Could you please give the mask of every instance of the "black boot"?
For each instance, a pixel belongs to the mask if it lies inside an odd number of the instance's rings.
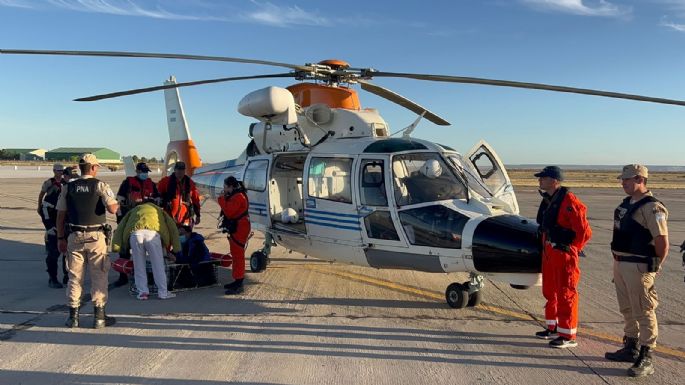
[[[614,352],[609,352],[605,353],[605,358],[612,361],[623,362],[629,362],[633,363],[637,360],[639,353],[637,346],[639,339],[630,337],[624,336],[623,341],[624,347]]]
[[[65,325],[70,328],[75,328],[79,327],[79,309],[78,307],[72,308],[74,307],[70,307],[69,310],[69,316],[65,322]]]
[[[56,276],[49,278],[48,286],[51,288],[59,289],[63,288],[63,286],[59,281]]]
[[[120,287],[126,285],[129,281],[127,274],[124,273],[120,273],[120,275],[117,281],[114,282],[113,286],[116,287]]]
[[[225,290],[226,288],[225,294],[230,295],[234,295],[242,293],[244,291],[243,284],[243,279],[236,279],[235,281],[231,283],[224,286]]]
[[[104,306],[94,306],[94,322],[93,327],[96,329],[103,328],[106,326],[113,326],[116,322],[116,318],[112,317],[106,315]]]
[[[650,375],[654,373],[654,369],[652,359],[651,347],[641,346],[639,354],[637,359],[631,368],[628,369],[628,375],[632,377],[640,377]]]

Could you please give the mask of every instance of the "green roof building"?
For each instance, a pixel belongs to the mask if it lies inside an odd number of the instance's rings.
[[[61,147],[45,153],[45,159],[49,161],[66,161],[77,162],[80,156],[85,153],[91,153],[95,155],[100,163],[106,164],[109,163],[121,163],[121,158],[120,154],[112,150],[105,148],[89,148],[67,147]]]
[[[28,149],[24,148],[23,149],[17,148],[12,149],[3,149],[3,152],[8,155],[13,155],[17,156],[18,160],[25,161],[44,160],[46,151],[45,149],[40,149],[32,148]]]

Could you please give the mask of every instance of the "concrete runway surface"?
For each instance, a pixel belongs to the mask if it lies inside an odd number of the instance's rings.
[[[333,265],[275,248],[269,268],[264,273],[246,275],[247,291],[238,297],[225,297],[220,287],[181,292],[176,299],[138,301],[124,288],[111,289],[107,312],[117,317],[116,326],[97,331],[89,328],[69,329],[62,326],[66,315],[64,290],[48,289],[45,270],[42,226],[35,210],[41,178],[2,178],[0,193],[0,384],[168,384],[172,385],[277,384],[632,384],[637,382],[624,376],[630,364],[607,362],[603,352],[616,349],[623,333],[611,277],[612,262],[608,249],[612,213],[623,194],[619,186],[614,189],[573,189],[588,206],[594,235],[581,262],[579,347],[569,350],[552,349],[531,335],[540,329],[544,303],[539,287],[521,291],[488,280],[482,306],[457,311],[446,306],[443,293],[448,283],[465,281],[466,274],[434,274]],[[661,384],[681,384],[685,365],[685,285],[678,246],[685,237],[685,198],[680,190],[655,191],[670,209],[671,252],[664,271],[658,277],[660,335],[655,374],[646,382]],[[209,238],[212,251],[228,251],[227,241],[215,229],[218,205],[207,202],[199,231]],[[540,198],[532,187],[517,189],[522,215],[534,216]],[[87,326],[92,323],[92,306],[89,302],[82,310],[81,323]],[[248,253],[261,245],[261,235],[252,239]],[[121,178],[110,175],[103,178],[116,188]],[[221,270],[221,283],[230,282],[230,271]]]

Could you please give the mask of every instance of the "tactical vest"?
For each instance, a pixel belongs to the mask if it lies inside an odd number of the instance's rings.
[[[106,208],[99,195],[96,190],[100,180],[93,178],[74,180],[67,184],[67,192],[66,199],[69,224],[80,226],[90,226],[104,224],[106,223]]]
[[[45,195],[43,200],[53,206],[56,205],[57,201],[59,197],[62,185],[61,181],[58,181],[54,178],[50,178],[51,186],[47,191]]]
[[[546,238],[549,242],[557,244],[561,247],[567,247],[572,243],[575,238],[575,231],[563,227],[558,224],[558,218],[560,211],[561,205],[569,190],[565,187],[561,187],[552,197],[549,204],[545,205],[545,201],[542,202],[539,208],[537,216],[537,220],[540,225],[540,231],[546,235]]]
[[[154,191],[153,182],[149,179],[142,181],[136,177],[128,177],[129,190],[127,196],[128,194],[129,205],[134,206],[141,203],[146,199],[153,197]]]
[[[611,250],[625,253],[652,258],[656,257],[656,251],[654,245],[649,244],[653,239],[651,232],[633,219],[633,215],[639,208],[648,203],[653,202],[660,202],[652,196],[647,196],[638,201],[633,204],[630,203],[631,197],[625,198],[621,204],[617,208],[614,213],[614,228],[611,246]]]
[[[47,191],[43,199],[42,206],[42,216],[44,221],[48,221],[53,222],[56,220],[56,209],[55,207],[59,197],[61,191],[62,185],[61,181],[58,181],[54,178],[50,178],[51,186]]]

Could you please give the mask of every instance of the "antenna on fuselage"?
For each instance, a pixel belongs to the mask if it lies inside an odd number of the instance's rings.
[[[403,134],[403,138],[406,139],[410,139],[411,134],[414,130],[418,124],[423,118],[427,111],[423,111],[417,118],[413,123],[408,126],[393,133],[389,136],[391,137],[401,132],[405,132]]]

